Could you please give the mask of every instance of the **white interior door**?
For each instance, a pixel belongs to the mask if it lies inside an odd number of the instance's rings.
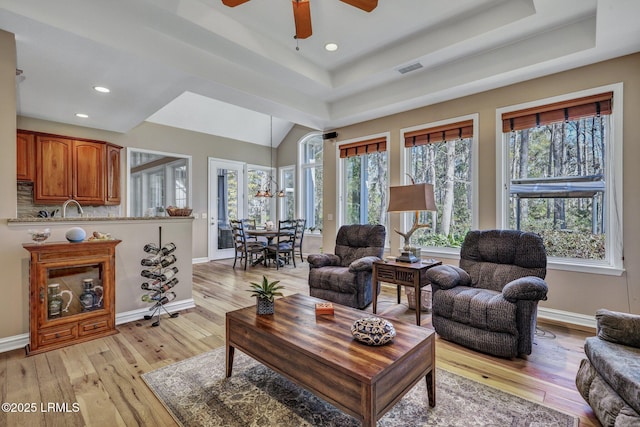
[[[233,258],[235,254],[232,233],[229,223],[229,219],[241,219],[245,217],[245,163],[209,158],[209,216],[210,220],[209,231],[209,259],[216,259]]]

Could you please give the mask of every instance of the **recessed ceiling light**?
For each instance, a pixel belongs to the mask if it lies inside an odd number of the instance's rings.
[[[81,118],[88,118],[89,116],[87,114],[83,113],[76,113],[75,116]]]
[[[105,87],[99,86],[94,86],[93,89],[99,92],[104,93],[109,93],[110,91],[111,90]]]
[[[337,50],[338,49],[338,45],[335,43],[328,43],[325,45],[325,49],[328,51],[332,52]]]

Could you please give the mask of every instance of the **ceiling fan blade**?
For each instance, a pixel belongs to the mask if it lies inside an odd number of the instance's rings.
[[[222,3],[227,6],[231,7],[235,7],[248,1],[250,0],[222,0]]]
[[[310,7],[309,0],[292,0],[293,9],[295,25],[296,29],[296,39],[303,39],[307,38],[312,35],[311,17],[310,12]]]
[[[340,0],[343,2],[367,12],[370,12],[376,8],[378,4],[378,0]]]

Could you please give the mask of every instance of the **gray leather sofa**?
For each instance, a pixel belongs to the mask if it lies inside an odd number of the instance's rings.
[[[593,409],[594,413],[604,427],[612,426],[623,427],[640,426],[640,316],[601,309],[596,312],[597,336],[586,338],[584,349],[587,358],[582,361],[576,377],[576,385],[580,393]]]

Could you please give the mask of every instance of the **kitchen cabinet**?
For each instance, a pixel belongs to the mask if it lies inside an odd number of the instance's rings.
[[[106,188],[105,203],[109,205],[118,205],[121,203],[120,182],[121,170],[120,155],[121,147],[113,144],[106,144]]]
[[[29,276],[29,342],[26,353],[30,355],[118,333],[115,327],[115,249],[121,240],[99,240],[79,243],[56,242],[39,244],[26,242],[23,246],[30,253]]]
[[[29,133],[17,132],[17,181],[33,181],[35,174],[35,136]]]
[[[86,140],[54,135],[41,134],[35,133],[35,169],[34,204],[53,204],[62,203],[68,199],[72,198],[85,205],[120,205],[120,151],[121,147],[101,141]]]

